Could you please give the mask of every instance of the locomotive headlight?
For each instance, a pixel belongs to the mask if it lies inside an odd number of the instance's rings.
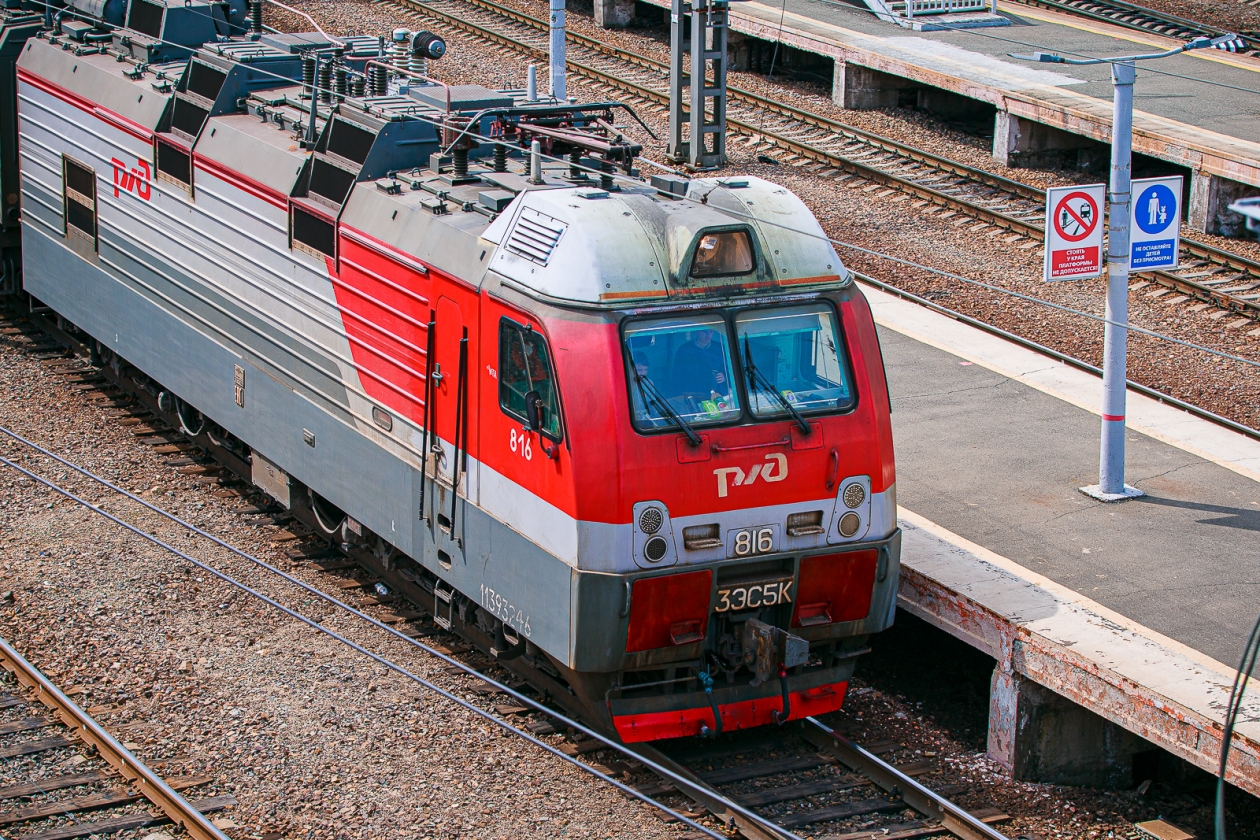
[[[639,517],[638,522],[640,530],[645,534],[652,535],[659,531],[663,522],[663,515],[661,509],[654,507],[648,507],[642,511]]]
[[[838,529],[841,536],[847,538],[854,536],[858,531],[861,525],[861,517],[856,513],[851,511],[844,514],[840,519],[838,525]]]
[[[865,500],[866,494],[864,487],[859,483],[854,482],[844,488],[842,495],[843,502],[847,508],[852,509],[858,508]]]
[[[636,565],[643,569],[654,569],[674,565],[678,560],[674,531],[668,507],[665,503],[659,500],[645,500],[634,504],[628,528],[632,533],[632,556]]]

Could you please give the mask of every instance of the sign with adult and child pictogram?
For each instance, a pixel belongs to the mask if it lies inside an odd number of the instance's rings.
[[[1130,232],[1130,267],[1132,271],[1176,268],[1179,262],[1181,211],[1183,176],[1134,180],[1131,185],[1132,205]]]

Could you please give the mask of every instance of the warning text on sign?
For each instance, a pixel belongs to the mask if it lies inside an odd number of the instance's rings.
[[[1101,272],[1100,253],[1100,248],[1095,246],[1081,248],[1076,248],[1052,251],[1050,255],[1050,278],[1057,278],[1073,277],[1091,273],[1097,273]]]
[[[1132,247],[1131,267],[1135,269],[1148,268],[1162,268],[1176,265],[1177,259],[1177,244],[1175,240],[1166,240],[1134,243]]]

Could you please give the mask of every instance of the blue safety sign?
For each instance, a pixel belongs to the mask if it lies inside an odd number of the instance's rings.
[[[1130,235],[1130,267],[1132,271],[1177,268],[1179,260],[1182,182],[1181,175],[1163,178],[1133,180],[1131,188],[1132,204]]]

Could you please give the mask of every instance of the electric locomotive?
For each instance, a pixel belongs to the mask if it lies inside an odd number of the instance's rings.
[[[634,115],[616,102],[557,101],[429,78],[426,64],[442,55],[441,39],[400,29],[384,38],[262,31],[260,10],[198,0],[112,0],[43,16],[9,12],[5,33],[23,29],[13,98],[20,131],[2,138],[20,163],[23,287],[37,311],[50,311],[119,382],[140,383],[141,398],[303,520],[566,708],[601,722],[629,742],[735,730],[837,710],[867,637],[892,623],[899,564],[890,404],[871,310],[810,212],[790,190],[754,177],[639,176],[640,150],[616,123]]]

